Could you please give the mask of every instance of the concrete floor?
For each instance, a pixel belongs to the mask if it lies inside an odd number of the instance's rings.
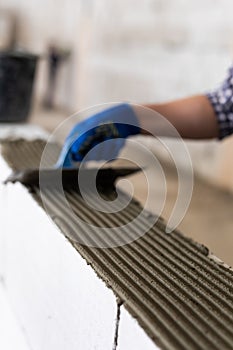
[[[233,234],[232,230],[233,224],[233,195],[210,184],[199,177],[195,177],[193,194],[190,206],[184,218],[179,227],[184,234],[205,245],[219,258],[231,266],[233,265]],[[50,132],[69,115],[65,112],[57,111],[48,112],[35,110],[32,115],[30,122],[41,126]],[[163,168],[166,174],[168,190],[165,207],[163,211],[163,218],[168,219],[175,201],[177,193],[177,180],[175,170],[163,163]],[[143,203],[145,203],[147,187],[142,175],[138,174],[131,178],[135,186],[135,196]],[[156,207],[156,202],[161,194],[159,186],[154,186],[153,191],[155,207]],[[153,210],[153,204],[150,203],[150,210]]]

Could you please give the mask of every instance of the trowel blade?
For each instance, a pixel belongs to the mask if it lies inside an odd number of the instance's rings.
[[[131,168],[102,168],[98,169],[94,168],[74,169],[36,169],[29,169],[21,171],[17,171],[13,173],[6,179],[4,183],[14,183],[19,182],[28,187],[39,187],[41,183],[44,186],[53,188],[58,182],[58,181],[62,175],[62,183],[63,187],[68,188],[77,187],[78,181],[79,172],[85,172],[81,174],[87,178],[93,176],[97,173],[96,180],[96,185],[105,185],[103,186],[108,187],[114,186],[115,181],[119,177],[123,177],[128,176],[142,170],[136,166]]]

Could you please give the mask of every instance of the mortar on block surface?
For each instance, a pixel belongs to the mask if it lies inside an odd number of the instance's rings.
[[[62,218],[62,221],[55,220],[56,224],[82,257],[90,264],[100,278],[113,290],[121,303],[137,321],[150,338],[162,349],[233,349],[233,272],[209,257],[209,252],[207,248],[187,238],[176,230],[169,235],[165,233],[165,222],[160,218],[154,226],[139,238],[126,245],[105,249],[82,245],[76,240],[77,236],[87,235],[95,240],[96,230],[92,228],[84,232],[80,219],[84,222],[90,222],[92,226],[113,227],[120,224],[125,225],[136,216],[142,209],[138,202],[133,199],[123,210],[113,215],[94,211],[88,207],[81,196],[72,188],[65,191],[66,198],[77,217],[71,217],[57,190],[51,187],[46,192],[51,218]],[[38,168],[45,144],[43,140],[30,141],[19,140],[2,142],[2,154],[11,168],[18,171],[29,168]],[[126,234],[132,235],[143,229],[148,220],[148,216],[142,216],[132,230]],[[29,193],[39,205],[43,207],[38,186],[34,186],[33,191]],[[51,145],[51,162],[55,162],[60,149],[55,145]],[[110,201],[112,193],[103,194]],[[102,239],[114,239],[114,237],[103,237]]]

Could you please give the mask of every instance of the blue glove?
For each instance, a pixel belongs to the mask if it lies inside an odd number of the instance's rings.
[[[132,107],[127,104],[121,104],[105,110],[96,114],[89,118],[75,125],[66,139],[57,164],[58,167],[74,167],[76,162],[81,162],[86,155],[88,156],[84,160],[107,160],[114,159],[124,145],[126,137],[140,133],[140,129],[138,120]],[[90,150],[97,145],[99,145],[98,149],[91,152],[87,155]],[[100,144],[104,141],[111,140],[114,139],[114,142]]]

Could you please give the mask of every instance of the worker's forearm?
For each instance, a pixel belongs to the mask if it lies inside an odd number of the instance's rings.
[[[147,107],[159,113],[169,121],[183,138],[199,139],[218,138],[218,129],[217,120],[213,109],[207,97],[203,95],[199,95],[167,103],[151,105],[144,105]],[[145,113],[145,116],[139,116],[142,133],[146,134],[149,133],[160,136],[174,136],[167,127],[167,123],[162,121],[162,120],[152,113]]]

